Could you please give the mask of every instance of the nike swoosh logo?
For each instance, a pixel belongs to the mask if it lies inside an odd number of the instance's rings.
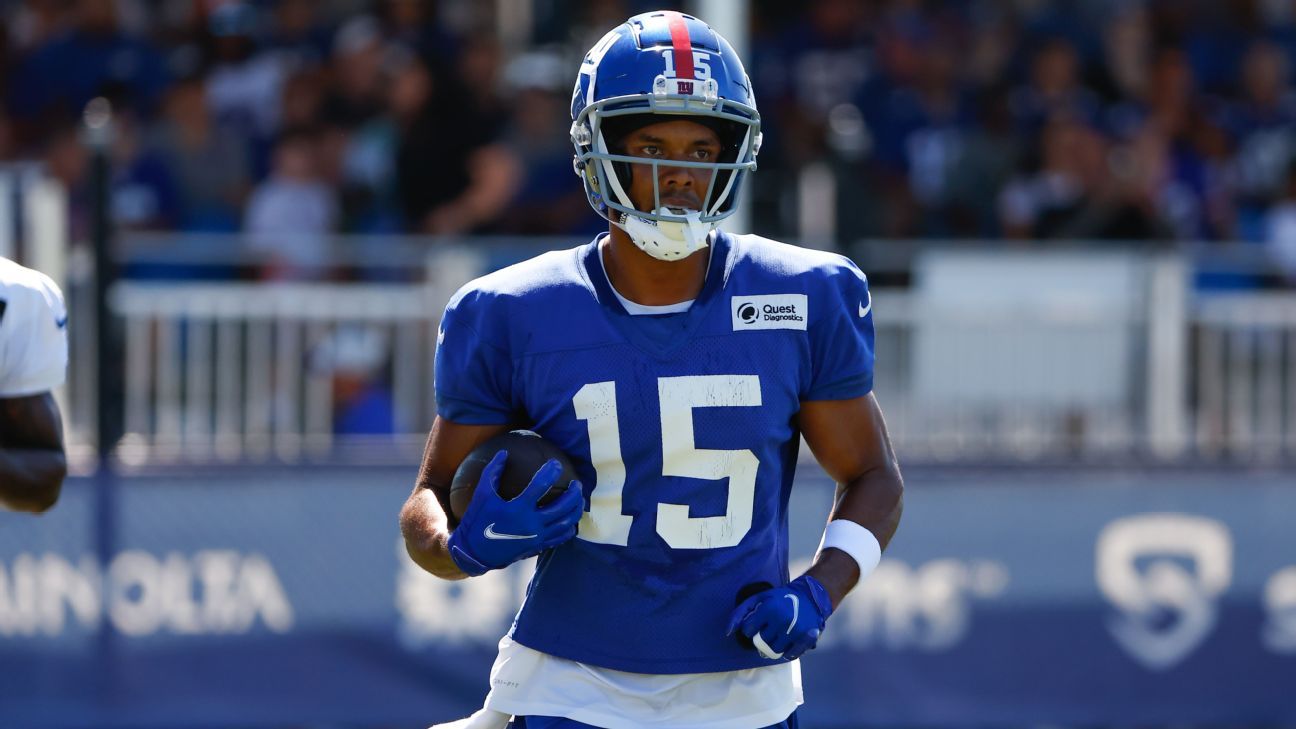
[[[496,523],[491,523],[485,529],[483,533],[488,539],[503,540],[520,540],[536,538],[537,535],[521,535],[497,532],[494,528]]]
[[[787,634],[790,634],[797,621],[799,614],[799,599],[796,595],[788,594],[783,596],[793,601],[793,616],[787,630]]]
[[[858,316],[861,318],[865,317],[871,309],[871,294],[868,294],[867,305],[862,302],[859,305]]]
[[[56,319],[55,323],[57,328],[62,329],[65,327],[68,321],[68,317],[66,315],[60,319]]]

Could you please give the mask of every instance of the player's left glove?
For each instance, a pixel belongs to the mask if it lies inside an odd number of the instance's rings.
[[[802,575],[785,586],[765,590],[748,598],[738,605],[732,614],[727,633],[731,635],[737,630],[750,639],[762,656],[770,660],[795,659],[814,647],[833,609],[827,590],[819,581],[808,575]]]

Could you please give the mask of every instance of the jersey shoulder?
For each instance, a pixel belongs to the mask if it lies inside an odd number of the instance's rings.
[[[21,265],[9,259],[0,257],[0,301],[4,302],[4,312],[0,321],[0,326],[8,322],[10,326],[29,326],[42,323],[39,318],[46,317],[58,328],[62,328],[66,323],[67,314],[65,302],[62,292],[52,279],[43,273]]]
[[[742,275],[763,275],[776,279],[787,279],[828,280],[843,276],[862,278],[863,274],[851,259],[838,253],[800,247],[755,235],[732,235],[734,250],[734,273]]]
[[[67,312],[61,291],[48,276],[0,257],[0,397],[6,398],[30,395],[50,390],[63,382],[67,363]]]
[[[548,295],[575,285],[583,286],[577,255],[581,248],[575,248],[548,252],[495,271],[472,280],[459,289],[452,301],[454,303],[468,299],[499,299],[508,300]]]
[[[591,286],[580,262],[581,247],[545,253],[470,281],[458,290],[447,305],[443,326],[464,326],[471,330],[479,341],[516,352],[533,348],[537,336],[547,331],[580,332],[579,322],[573,321],[589,309],[579,304],[593,300]]]
[[[851,259],[838,253],[803,248],[755,235],[732,236],[734,249],[733,262],[728,284],[735,294],[770,294],[793,293],[805,294],[810,302],[810,325],[822,319],[824,314],[857,301],[866,307],[869,300],[867,277]]]

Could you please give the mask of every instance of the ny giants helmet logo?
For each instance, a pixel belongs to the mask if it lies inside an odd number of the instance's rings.
[[[1132,657],[1149,670],[1164,671],[1180,663],[1205,640],[1218,621],[1218,601],[1232,580],[1232,540],[1226,527],[1213,519],[1183,514],[1148,514],[1115,520],[1100,533],[1096,549],[1096,577],[1100,591],[1120,612],[1109,619],[1108,627],[1116,641]]]

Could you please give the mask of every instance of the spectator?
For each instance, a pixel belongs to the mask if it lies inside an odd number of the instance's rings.
[[[327,81],[318,69],[299,69],[286,78],[282,88],[280,101],[281,121],[284,128],[302,128],[318,123],[323,117],[323,108]]]
[[[1102,58],[1095,76],[1093,85],[1107,104],[1117,103],[1125,99],[1141,98],[1146,92],[1151,53],[1153,45],[1149,14],[1141,5],[1131,4],[1115,14],[1106,26],[1103,33]]]
[[[409,225],[420,232],[443,235],[468,233],[490,223],[505,207],[513,196],[520,174],[519,163],[507,148],[495,139],[492,124],[477,113],[470,96],[458,86],[448,74],[433,71],[420,63],[408,71],[423,78],[409,83],[410,98],[401,103],[396,160],[397,180],[402,210]]]
[[[512,121],[503,141],[522,165],[523,174],[516,193],[494,227],[498,231],[535,235],[595,234],[603,221],[592,215],[581,186],[575,183],[572,167],[572,148],[565,132],[569,124],[567,83],[570,65],[560,56],[550,51],[519,55],[506,71],[507,84],[516,106]]]
[[[1296,285],[1296,158],[1289,161],[1286,171],[1283,194],[1275,206],[1268,212],[1267,219],[1266,244],[1270,257],[1281,271],[1288,283]]]
[[[1029,83],[1017,89],[1012,96],[1012,108],[1019,129],[1028,136],[1037,134],[1047,120],[1058,115],[1064,115],[1090,123],[1097,119],[1099,104],[1096,94],[1080,84],[1078,55],[1070,42],[1062,38],[1052,38],[1043,43],[1032,60]]]
[[[1165,48],[1156,54],[1150,73],[1150,84],[1146,94],[1146,117],[1143,123],[1146,128],[1139,136],[1153,139],[1163,150],[1164,172],[1155,183],[1158,189],[1149,193],[1155,197],[1162,219],[1173,236],[1182,240],[1197,240],[1208,235],[1211,222],[1208,185],[1221,182],[1210,178],[1211,170],[1198,143],[1204,139],[1201,135],[1212,113],[1203,97],[1195,92],[1197,82],[1187,54],[1176,48]]]
[[[111,171],[109,213],[116,225],[125,230],[158,230],[173,227],[181,214],[179,189],[164,160],[142,143],[134,113],[120,110],[115,119],[113,141],[110,151]],[[65,123],[50,134],[44,150],[43,161],[47,175],[62,184],[67,193],[69,232],[69,240],[84,240],[91,234],[90,155],[77,127]]]
[[[1233,240],[1239,236],[1238,211],[1235,202],[1237,183],[1236,166],[1234,162],[1236,151],[1235,142],[1218,117],[1202,114],[1191,130],[1193,148],[1202,166],[1202,199],[1205,230],[1202,235],[1209,240]]]
[[[967,43],[968,49],[961,63],[964,80],[976,87],[992,91],[1005,83],[1017,44],[1017,27],[1012,14],[1006,7],[986,5],[970,19],[970,36]]]
[[[951,227],[946,215],[950,177],[962,157],[964,137],[973,119],[973,108],[968,97],[959,86],[955,48],[951,39],[941,40],[928,34],[925,28],[897,32],[883,44],[889,48],[888,78],[892,80],[884,103],[870,113],[876,141],[876,159],[883,174],[895,183],[887,186],[888,201],[892,216],[888,232],[903,235],[950,235]],[[906,78],[905,84],[895,83],[897,78]]]
[[[330,376],[333,408],[333,431],[335,435],[370,435],[389,434],[395,431],[395,405],[391,388],[385,375],[390,368],[390,338],[378,328],[358,325],[343,325],[316,346],[312,352],[311,363],[313,371]]]
[[[272,52],[258,53],[254,39],[258,16],[252,6],[236,0],[216,7],[208,21],[212,59],[211,68],[207,76],[206,93],[208,106],[219,127],[251,141],[253,149],[254,171],[259,178],[267,166],[268,146],[281,126],[280,90],[288,70],[284,58]]]
[[[8,32],[4,34],[11,48],[20,53],[25,53],[41,47],[58,35],[66,31],[71,21],[68,4],[62,0],[24,0],[19,3],[11,3],[9,7],[0,13]]]
[[[1098,132],[1076,120],[1057,118],[1048,123],[1041,137],[1039,169],[1035,173],[1014,178],[1001,193],[999,203],[1003,232],[1009,238],[1064,238],[1088,240],[1105,238],[1131,240],[1152,238],[1166,233],[1155,214],[1152,196],[1161,167],[1163,148],[1151,132],[1139,138],[1119,155],[1116,170],[1108,167],[1109,145]]]
[[[753,179],[755,229],[777,234],[799,226],[798,179],[835,179],[837,242],[868,236],[995,235],[1002,223],[1014,235],[1110,235],[1267,241],[1275,201],[1283,198],[1296,114],[1289,64],[1296,34],[1286,0],[1234,3],[951,0],[811,0],[803,5],[754,0],[753,82],[764,113],[763,174]],[[537,81],[577,37],[583,49],[598,40],[584,35],[648,7],[646,0],[536,6],[529,34],[495,34],[490,4],[379,0],[315,3],[304,0],[211,0],[166,4],[153,0],[13,0],[0,13],[0,160],[45,155],[60,176],[84,168],[84,154],[64,130],[77,123],[86,99],[104,93],[151,135],[121,156],[115,212],[127,227],[227,230],[252,217],[241,192],[271,172],[273,143],[284,129],[314,128],[313,184],[331,188],[331,229],[364,233],[578,232],[583,222],[578,187],[567,171],[569,152],[558,140],[567,86]],[[1055,138],[1069,137],[1105,160],[1064,162]],[[518,55],[522,43],[554,42],[556,56]],[[85,180],[69,178],[75,228]]]
[[[309,0],[277,0],[274,11],[274,25],[267,47],[274,51],[293,69],[320,67],[327,61],[329,46],[329,38],[326,31],[321,25],[318,18],[318,4]]]
[[[386,113],[362,125],[348,139],[342,162],[342,180],[349,203],[348,218],[352,221],[351,229],[361,232],[389,232],[401,230],[403,223],[397,170],[397,157],[401,131],[412,126],[424,111],[429,98],[431,78],[426,66],[410,51],[391,54],[383,70],[382,84],[386,91]]]
[[[978,100],[977,123],[965,133],[958,164],[950,171],[948,182],[948,198],[950,206],[952,232],[959,237],[984,237],[997,235],[999,230],[995,212],[996,197],[1018,167],[1023,153],[1024,137],[1016,132],[1008,88],[986,90]]]
[[[1239,66],[1248,47],[1256,39],[1264,36],[1263,15],[1259,6],[1268,0],[1233,0],[1227,3],[1213,2],[1192,3],[1186,2],[1165,3],[1183,14],[1181,41],[1191,65],[1194,76],[1203,90],[1210,93],[1231,93],[1232,85],[1239,74]]]
[[[46,129],[58,126],[58,122],[78,118],[87,103],[94,97],[110,93],[142,113],[151,113],[167,85],[167,75],[161,56],[148,41],[120,30],[113,0],[76,0],[73,16],[74,21],[70,30],[55,35],[33,51],[15,71],[10,92],[9,109],[27,128],[26,140],[40,139]]]
[[[332,71],[335,84],[326,98],[323,111],[325,121],[346,129],[353,129],[382,113],[384,98],[382,83],[382,71],[388,48],[381,26],[377,20],[367,15],[348,20],[338,31],[334,39]]]
[[[502,84],[503,51],[498,40],[493,35],[478,33],[469,37],[463,45],[461,54],[453,67],[462,89],[466,92],[474,108],[474,112],[480,120],[491,125],[488,132],[492,137],[502,132],[503,125],[512,110],[516,108],[516,100],[502,98]]]
[[[425,0],[382,0],[380,13],[387,37],[393,42],[410,49],[419,55],[441,65],[451,65],[462,54],[458,39],[443,28],[435,19],[436,3]]]
[[[252,192],[248,205],[245,224],[251,248],[263,255],[267,262],[263,270],[263,277],[275,279],[301,278],[330,267],[329,237],[335,227],[338,213],[334,190],[323,181],[318,162],[320,139],[316,130],[287,130],[274,145],[272,174]]]
[[[166,98],[164,119],[155,131],[153,144],[177,180],[182,209],[178,226],[188,231],[230,232],[238,230],[242,207],[250,184],[249,150],[236,134],[213,123],[207,103],[206,90],[201,80],[191,79],[178,84]]]
[[[763,125],[768,138],[776,142],[762,151],[762,161],[796,169],[822,155],[825,147],[827,118],[834,108],[847,103],[855,103],[876,70],[870,40],[865,31],[865,4],[860,0],[813,0],[803,20],[783,27],[753,57],[753,82],[765,113]]]
[[[60,183],[67,192],[68,206],[69,240],[85,240],[89,234],[90,210],[88,175],[90,169],[88,152],[80,140],[77,128],[65,123],[51,133],[43,151],[43,160],[47,174]]]
[[[111,152],[112,174],[111,214],[116,227],[125,230],[161,230],[174,229],[181,219],[181,204],[180,191],[173,174],[163,158],[145,145],[135,114],[123,108],[114,117],[114,132]]]
[[[1264,211],[1273,199],[1285,194],[1287,162],[1296,150],[1291,137],[1296,126],[1296,98],[1290,84],[1289,60],[1279,47],[1266,41],[1257,41],[1250,47],[1242,64],[1239,87],[1243,95],[1227,107],[1225,123],[1237,142],[1236,162],[1237,190],[1240,207],[1240,223],[1244,237],[1255,239],[1258,222],[1264,218]]]

